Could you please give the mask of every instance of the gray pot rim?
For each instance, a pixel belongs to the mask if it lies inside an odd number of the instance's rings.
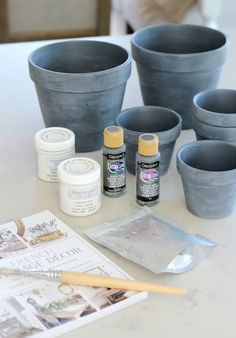
[[[227,131],[227,130],[229,131],[233,131],[231,132],[235,131],[236,133],[236,126],[230,126],[232,127],[225,126],[221,126],[210,124],[198,119],[197,117],[193,116],[192,115],[192,119],[197,121],[197,123],[204,125],[205,125],[210,128],[217,130],[223,129]]]
[[[157,56],[157,55],[164,58],[162,67],[158,66],[154,67],[149,66],[151,68],[163,70],[171,72],[193,72],[192,65],[189,66],[185,63],[187,59],[191,58],[193,59],[197,58],[197,61],[200,56],[212,55],[216,53],[219,54],[224,53],[224,49],[226,51],[229,45],[229,40],[228,36],[219,30],[204,26],[199,25],[185,24],[165,23],[160,25],[155,24],[153,25],[147,26],[138,30],[132,35],[131,40],[131,46],[136,49],[136,50],[152,57]],[[144,32],[149,29],[165,27],[173,27],[175,26],[188,27],[201,29],[205,29],[213,32],[217,32],[219,34],[224,38],[225,42],[220,47],[206,51],[193,53],[168,53],[155,51],[147,49],[141,46],[135,42],[136,37],[140,34]],[[201,64],[196,63],[196,67],[195,71],[200,71],[198,70],[204,71],[206,67],[199,65]],[[175,62],[182,65],[181,70],[175,69]],[[222,61],[219,66],[225,62],[226,56],[222,56],[218,59]],[[141,63],[134,54],[134,49],[133,51],[133,58],[137,63]],[[173,69],[169,70],[169,62],[173,62]],[[209,66],[206,68],[209,69]],[[215,68],[214,66],[211,67]]]
[[[99,79],[93,82],[92,88],[89,92],[97,92],[113,88],[122,84],[126,82],[130,76],[131,72],[131,67],[132,59],[131,54],[128,50],[124,48],[119,45],[112,43],[103,41],[80,39],[74,39],[72,40],[61,41],[53,43],[49,43],[36,49],[30,53],[28,57],[28,61],[30,76],[33,82],[37,85],[45,87],[50,90],[62,92],[77,92],[81,93],[88,92],[85,88],[86,81],[90,82],[91,87],[91,79],[96,75]],[[126,60],[120,64],[114,67],[107,69],[99,71],[84,73],[69,73],[53,71],[39,66],[33,62],[32,57],[41,50],[49,46],[58,45],[77,43],[81,43],[81,42],[101,44],[105,45],[114,46],[119,49],[124,51],[127,55]],[[112,81],[109,81],[115,74],[119,74],[116,80],[112,86],[110,83]],[[67,82],[70,81],[70,84],[67,83],[67,91],[63,90],[61,85],[64,81]],[[84,83],[80,87],[78,84],[78,79]],[[99,78],[105,76],[108,80],[101,79]],[[101,82],[103,83],[103,87],[101,89]]]
[[[33,51],[32,51],[28,57],[28,60],[31,65],[36,68],[42,71],[52,74],[59,74],[67,76],[78,76],[83,75],[83,77],[86,76],[92,76],[95,74],[105,74],[109,72],[114,71],[125,66],[127,64],[129,64],[132,59],[129,51],[119,45],[112,43],[103,41],[95,40],[88,40],[84,39],[82,40],[78,39],[75,39],[71,40],[61,41],[53,43],[49,43],[43,46],[39,47]],[[127,57],[126,61],[115,67],[104,70],[94,72],[78,73],[69,73],[53,71],[39,66],[35,64],[32,60],[33,55],[38,52],[38,51],[48,47],[48,46],[52,46],[54,45],[74,43],[75,42],[84,42],[95,43],[93,42],[100,43],[106,45],[115,46],[123,50],[127,53]]]
[[[196,145],[200,143],[204,144],[225,144],[231,147],[235,148],[236,153],[236,145],[232,143],[224,141],[218,140],[201,140],[199,141],[195,141],[188,143],[184,145],[178,150],[176,158],[176,163],[178,172],[181,176],[182,180],[186,180],[194,182],[197,181],[199,186],[201,185],[199,182],[200,177],[202,185],[207,185],[209,186],[216,185],[214,182],[217,181],[217,185],[222,185],[232,184],[236,184],[236,168],[224,171],[209,171],[195,168],[190,166],[181,160],[181,153],[187,148],[192,145]],[[191,172],[191,178],[190,174]]]
[[[198,102],[199,98],[210,93],[231,93],[236,95],[236,90],[232,89],[220,88],[216,88],[218,89],[211,89],[202,91],[196,94],[193,98],[193,104],[195,109],[193,110],[193,114],[194,118],[206,124],[207,124],[217,127],[221,127],[230,128],[236,127],[236,113],[222,113],[206,109],[199,105]],[[214,117],[216,117],[220,120],[220,124],[216,122],[215,123]],[[211,124],[208,122],[209,118],[210,119]],[[227,122],[223,122],[226,118]]]
[[[150,109],[150,110],[154,108],[157,109],[161,109],[173,113],[178,119],[178,123],[172,128],[165,131],[159,132],[152,132],[153,134],[158,135],[159,139],[159,144],[162,145],[170,143],[176,140],[179,136],[181,132],[182,119],[180,115],[178,113],[171,109],[165,107],[159,106],[153,106],[147,105],[149,106],[139,106],[131,107],[121,111],[118,115],[116,119],[116,124],[123,128],[124,129],[124,133],[127,132],[136,138],[141,134],[147,132],[145,131],[141,132],[132,130],[127,128],[126,128],[119,123],[119,119],[121,115],[130,111],[132,111],[136,109],[140,109],[144,108],[146,109]]]
[[[220,140],[228,142],[232,142],[235,143],[236,139],[236,127],[227,127],[211,125],[204,122],[192,116],[192,118],[193,130],[199,135],[205,138],[215,140]]]

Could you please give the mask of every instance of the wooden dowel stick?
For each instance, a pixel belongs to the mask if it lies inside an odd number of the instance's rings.
[[[70,272],[64,271],[66,272],[62,272],[61,279],[62,283],[78,285],[98,287],[104,287],[109,288],[130,290],[137,291],[143,291],[156,292],[165,294],[180,295],[184,295],[186,292],[186,290],[181,288],[167,286],[132,280],[116,278],[108,276],[89,274],[88,273]]]

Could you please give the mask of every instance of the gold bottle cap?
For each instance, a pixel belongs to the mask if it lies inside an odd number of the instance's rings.
[[[145,156],[153,156],[157,154],[158,152],[158,148],[159,138],[155,134],[147,133],[146,133],[139,136],[138,149],[139,154]]]
[[[109,126],[104,129],[104,145],[109,148],[118,148],[122,146],[124,142],[124,139],[123,130],[121,127],[117,126]]]

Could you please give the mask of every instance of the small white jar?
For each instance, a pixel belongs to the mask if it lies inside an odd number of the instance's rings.
[[[54,182],[58,182],[57,169],[59,164],[64,160],[75,156],[75,137],[74,133],[70,130],[65,128],[57,127],[52,127],[50,128],[46,128],[38,131],[35,136],[35,145],[37,158],[38,170],[38,177],[43,180],[48,181]]]
[[[59,191],[60,208],[65,213],[72,216],[88,216],[98,211],[101,205],[101,167],[95,160],[83,157],[76,157],[63,161],[58,167],[58,176],[60,184]]]

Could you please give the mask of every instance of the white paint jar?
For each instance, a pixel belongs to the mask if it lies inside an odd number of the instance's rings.
[[[64,160],[75,156],[75,137],[74,133],[70,130],[65,128],[57,127],[52,127],[50,128],[46,128],[38,131],[35,136],[35,144],[37,160],[38,172],[38,177],[43,180],[47,181],[56,182],[58,181],[57,170],[59,164]]]
[[[98,211],[101,205],[101,167],[95,160],[83,157],[77,157],[75,158],[68,159],[59,164],[58,170],[58,176],[60,185],[59,190],[60,209],[65,213],[72,216],[88,216]]]

